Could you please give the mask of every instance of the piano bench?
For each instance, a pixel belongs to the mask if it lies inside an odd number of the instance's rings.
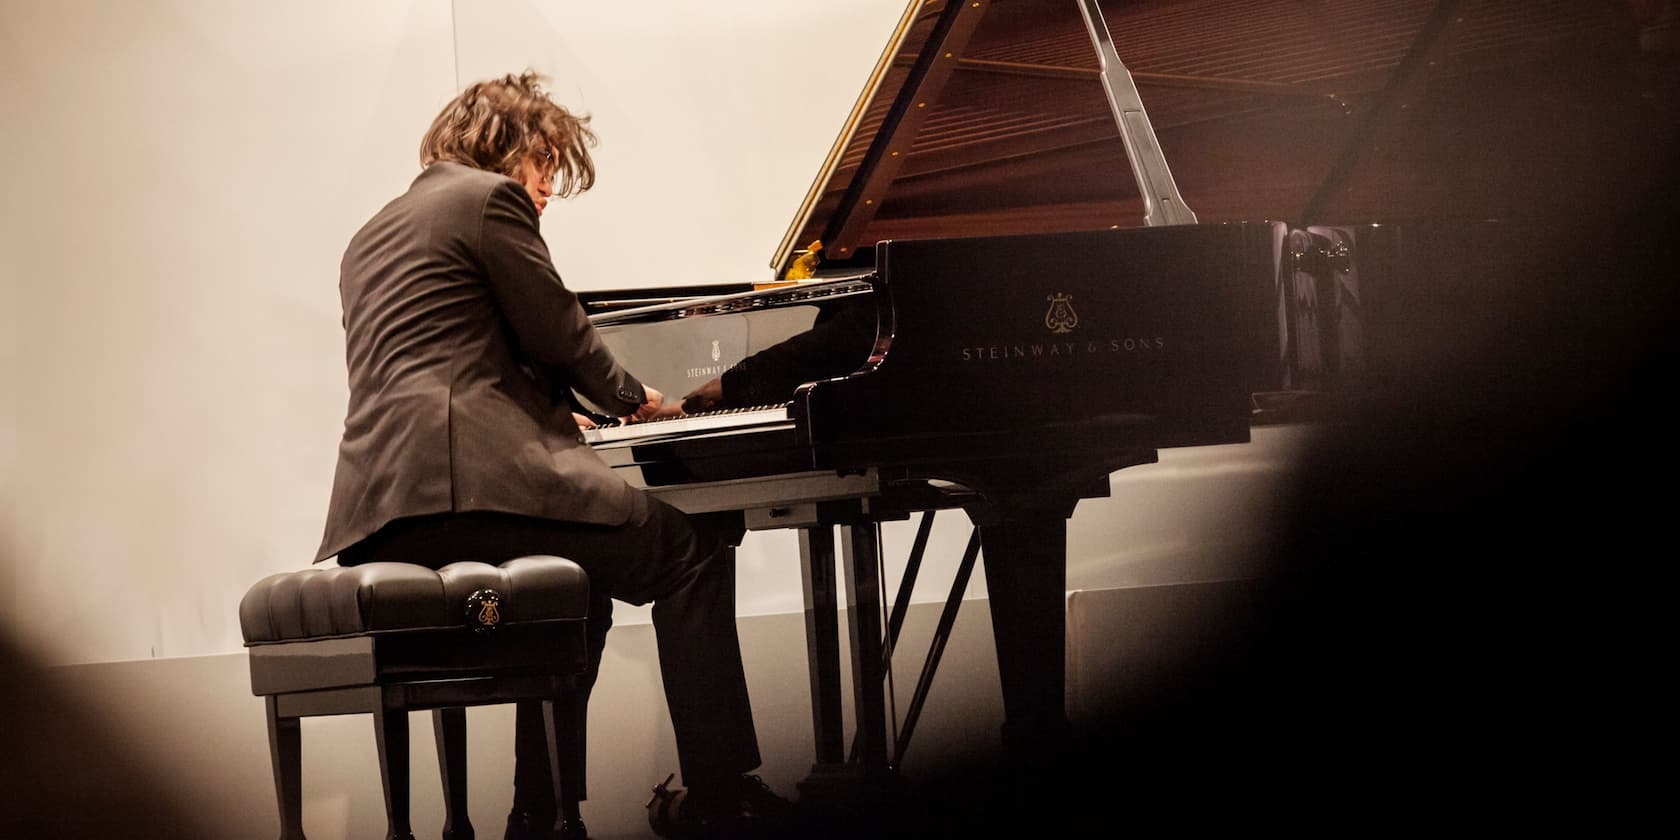
[[[550,766],[560,818],[577,821],[577,803],[584,798],[584,709],[576,688],[587,667],[586,621],[590,597],[588,576],[573,561],[530,555],[496,565],[459,561],[436,570],[405,563],[372,563],[351,567],[320,567],[271,575],[250,587],[238,608],[254,694],[264,698],[283,840],[302,840],[300,718],[313,716],[368,713],[373,716],[388,822],[387,840],[410,840],[408,711],[431,708],[446,805],[444,840],[471,840],[474,836],[467,812],[465,707],[521,701],[542,701],[548,730]]]

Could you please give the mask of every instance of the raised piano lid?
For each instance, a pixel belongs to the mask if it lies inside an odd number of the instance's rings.
[[[1185,196],[1202,223],[1273,218],[1299,225],[1438,220],[1570,220],[1646,188],[1674,155],[1669,125],[1629,102],[1671,102],[1633,37],[1639,26],[1660,27],[1658,4],[1556,0],[1380,0],[1209,2],[1198,0],[1098,0],[1118,53],[1136,80]],[[882,240],[1142,227],[1145,209],[1101,82],[1099,63],[1075,0],[969,0],[960,9],[978,13],[973,31],[948,30],[949,74],[920,98],[911,72],[926,56],[941,15],[958,8],[943,0],[911,2],[770,261],[779,278],[799,249],[820,238],[826,263],[869,260],[871,246]],[[1534,172],[1569,172],[1568,179],[1536,178]]]
[[[869,247],[884,239],[920,239],[1059,232],[1196,221],[1178,194],[1136,90],[1111,41],[1098,0],[912,0],[772,260],[780,278],[803,248],[820,240],[824,262],[846,264],[868,259]]]

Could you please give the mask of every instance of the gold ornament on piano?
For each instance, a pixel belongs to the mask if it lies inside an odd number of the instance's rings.
[[[1079,317],[1072,305],[1072,295],[1059,292],[1045,298],[1051,303],[1044,320],[1046,328],[1057,334],[1064,334],[1071,331],[1079,324]]]
[[[799,251],[783,277],[787,280],[802,280],[812,278],[815,274],[815,270],[820,260],[820,252],[824,246],[821,240],[814,240],[806,249]]]

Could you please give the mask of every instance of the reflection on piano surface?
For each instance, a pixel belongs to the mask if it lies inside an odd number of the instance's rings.
[[[591,443],[729,427],[754,426],[788,418],[786,406],[799,384],[849,374],[866,362],[876,338],[875,305],[866,277],[847,277],[754,293],[733,293],[617,311],[594,319],[599,334],[621,360],[634,360],[639,375],[662,392],[683,400],[684,417],[625,426],[609,425],[586,432]]]
[[[1337,161],[1312,167],[1304,205],[1314,218],[1295,227],[1266,217],[1211,214],[1191,221],[1122,56],[1151,46],[1138,32],[1160,32],[1165,39],[1198,27],[1183,24],[1196,4],[1098,4],[1095,0],[912,2],[771,264],[781,278],[794,260],[794,244],[823,241],[824,262],[815,278],[763,288],[656,289],[582,295],[603,338],[630,370],[669,396],[683,394],[689,417],[591,430],[586,434],[601,456],[632,482],[691,512],[739,511],[749,528],[800,528],[817,763],[802,789],[819,797],[843,781],[879,779],[901,761],[954,611],[976,560],[984,562],[1006,712],[1004,742],[1014,755],[1053,751],[1067,725],[1063,707],[1065,523],[1080,499],[1106,495],[1111,471],[1156,460],[1156,450],[1207,444],[1244,443],[1252,424],[1317,416],[1326,407],[1357,398],[1399,364],[1399,343],[1432,327],[1408,314],[1406,283],[1443,291],[1463,274],[1462,258],[1477,242],[1500,242],[1482,252],[1491,267],[1501,248],[1521,243],[1522,232],[1500,223],[1320,224],[1319,213],[1350,192],[1368,140],[1412,102],[1421,69],[1468,61],[1452,40],[1466,25],[1450,4],[1394,3],[1363,10],[1371,43],[1342,45],[1359,71],[1336,93],[1277,68],[1275,79],[1154,74],[1180,124],[1270,118],[1279,102],[1290,120],[1340,120],[1347,145]],[[912,556],[891,620],[882,626],[877,523],[933,510],[961,508],[975,523],[976,533],[901,731],[890,745],[880,684],[920,558]],[[1471,18],[1481,35],[1471,59],[1589,25],[1571,8],[1507,20]],[[835,528],[839,528],[848,602],[857,734],[849,752],[840,715]],[[1302,14],[1301,4],[1259,4],[1219,24],[1239,43],[1247,28]],[[1103,13],[1127,15],[1129,39],[1115,49]],[[1234,200],[1203,171],[1202,192]],[[1203,163],[1218,162],[1224,150],[1199,151]]]

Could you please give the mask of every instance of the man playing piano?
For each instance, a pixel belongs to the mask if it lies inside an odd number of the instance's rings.
[[[761,763],[735,630],[731,527],[686,515],[621,481],[584,442],[566,399],[572,388],[596,404],[644,419],[659,412],[664,397],[625,371],[601,342],[573,293],[562,284],[539,230],[539,217],[551,198],[580,194],[594,182],[587,117],[575,116],[549,98],[536,74],[528,72],[470,85],[437,116],[421,143],[422,170],[407,192],[387,204],[352,238],[341,263],[340,287],[347,347],[349,404],[319,561],[336,555],[341,566],[391,560],[438,567],[461,559],[497,563],[526,554],[568,557],[586,570],[598,596],[590,612],[595,667],[610,619],[610,597],[637,604],[649,602],[686,793],[677,821],[688,836],[728,835],[784,817],[789,805],[747,774]],[[539,704],[522,704],[517,713],[515,792],[506,838],[550,838],[555,814]],[[563,836],[583,838],[582,822],[571,821]]]

